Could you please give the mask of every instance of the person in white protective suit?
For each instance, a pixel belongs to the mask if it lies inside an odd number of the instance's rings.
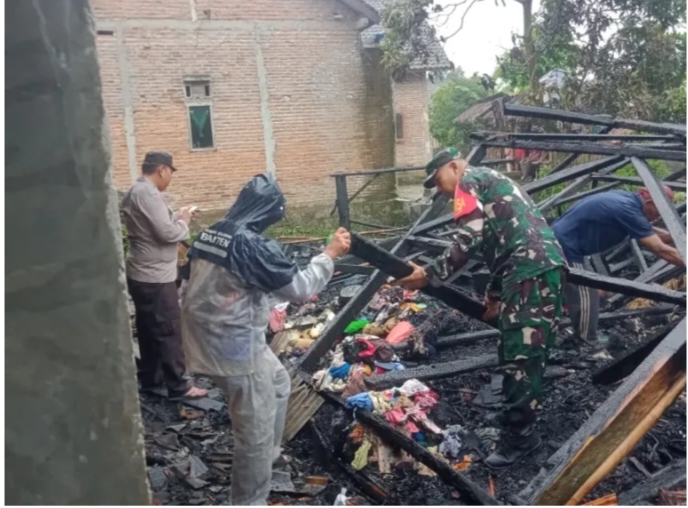
[[[230,501],[231,505],[266,505],[270,488],[273,463],[281,457],[281,445],[290,390],[290,378],[285,368],[267,345],[265,336],[270,314],[268,295],[291,302],[307,301],[324,288],[333,275],[335,258],[347,252],[350,245],[349,233],[340,227],[322,254],[315,256],[306,269],[300,270],[283,252],[278,243],[263,237],[261,233],[284,217],[285,199],[272,175],[263,173],[250,180],[224,218],[198,235],[189,252],[189,271],[182,287],[182,311],[183,343],[189,371],[210,376],[226,394],[234,439],[234,458],[232,470]]]

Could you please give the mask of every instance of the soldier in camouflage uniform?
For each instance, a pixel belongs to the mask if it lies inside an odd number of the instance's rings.
[[[499,172],[486,168],[469,168],[455,148],[448,148],[437,154],[427,166],[426,189],[436,186],[441,193],[454,199],[454,218],[457,228],[452,237],[454,243],[442,257],[425,269],[415,265],[413,274],[397,283],[410,288],[418,288],[427,284],[436,285],[464,266],[474,254],[480,253],[492,273],[485,297],[486,308],[484,320],[495,322],[501,332],[498,348],[500,363],[504,372],[503,390],[505,398],[505,407],[499,419],[505,430],[497,450],[485,460],[492,467],[510,466],[539,447],[542,441],[534,429],[535,409],[542,396],[542,381],[549,350],[553,347],[558,321],[562,312],[562,280],[565,268],[563,253],[551,229],[528,195],[513,181]]]

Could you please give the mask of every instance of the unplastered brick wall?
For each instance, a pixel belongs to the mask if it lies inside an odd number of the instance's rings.
[[[395,161],[397,167],[420,166],[426,164],[433,154],[433,141],[429,132],[428,108],[431,90],[429,81],[424,72],[408,73],[404,79],[393,83],[393,91],[395,115],[401,115],[402,133],[401,137],[397,136],[395,148]],[[422,176],[422,172],[400,173],[397,181],[413,181]]]
[[[157,149],[171,152],[179,170],[167,194],[173,206],[193,203],[207,210],[226,209],[249,178],[268,169],[274,171],[291,207],[334,203],[334,181],[327,173],[389,167],[394,161],[391,87],[382,67],[361,48],[357,23],[359,16],[334,0],[253,0],[249,3],[230,0],[92,0],[99,32],[98,45],[104,99],[111,136],[115,185],[126,190],[146,151]],[[214,143],[212,148],[192,151],[184,79],[199,75],[209,80]]]

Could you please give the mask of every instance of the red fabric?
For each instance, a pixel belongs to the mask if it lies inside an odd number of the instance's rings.
[[[386,420],[395,426],[398,425],[405,416],[403,408],[396,408],[396,409],[389,411],[384,415]]]
[[[371,357],[375,354],[376,348],[372,342],[366,339],[360,338],[355,341],[360,344],[364,344],[366,347],[366,349],[359,352],[358,354],[359,358],[366,358]]]
[[[456,186],[454,201],[454,220],[457,220],[461,217],[471,213],[477,208],[477,199],[472,195],[464,191],[460,184]]]
[[[402,321],[397,324],[389,333],[385,339],[388,343],[392,345],[396,345],[407,340],[410,336],[414,329],[413,325],[410,322]]]
[[[412,399],[416,405],[418,407],[422,409],[429,409],[433,407],[437,404],[438,396],[435,392],[430,390],[425,392],[420,392],[414,395]]]
[[[284,328],[285,322],[287,315],[286,310],[282,311],[275,309],[271,309],[270,314],[269,326],[272,332],[276,333],[282,331]]]
[[[514,150],[514,158],[517,160],[521,160],[526,158],[527,154],[527,150],[519,148],[518,148]]]

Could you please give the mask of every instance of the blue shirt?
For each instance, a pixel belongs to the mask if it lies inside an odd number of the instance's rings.
[[[628,238],[641,239],[654,235],[653,228],[643,212],[643,200],[638,194],[626,191],[610,191],[587,197],[577,203],[553,223],[552,228],[569,262],[582,262],[584,257],[605,251]]]

